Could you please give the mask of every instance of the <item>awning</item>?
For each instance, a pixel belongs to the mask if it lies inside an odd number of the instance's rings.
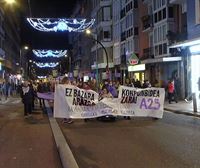
[[[174,45],[169,46],[169,48],[185,47],[186,47],[194,45],[200,44],[200,37],[197,38],[192,39],[188,40],[187,40],[173,44]]]
[[[182,59],[182,57],[164,57],[160,58],[146,59],[141,61],[141,64],[148,64],[155,63],[170,62],[181,61]]]

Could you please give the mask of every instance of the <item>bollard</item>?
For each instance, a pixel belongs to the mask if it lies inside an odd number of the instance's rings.
[[[197,106],[196,93],[194,93],[192,94],[193,104],[193,112],[197,112]]]

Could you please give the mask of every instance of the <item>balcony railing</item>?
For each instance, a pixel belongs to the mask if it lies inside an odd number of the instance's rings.
[[[187,40],[187,31],[181,32],[176,32],[168,31],[167,35],[167,39],[168,39],[170,44],[172,44],[176,42],[179,42]]]
[[[141,18],[142,20],[143,26],[143,30],[145,30],[149,28],[153,27],[153,17],[150,15],[146,15]]]
[[[142,55],[141,60],[147,59],[151,59],[154,58],[153,47],[151,47],[143,49],[143,57]]]

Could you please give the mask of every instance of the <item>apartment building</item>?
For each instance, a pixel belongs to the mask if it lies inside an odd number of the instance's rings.
[[[91,66],[92,72],[98,76],[98,79],[107,79],[109,74],[109,78],[113,78],[113,66],[114,68],[113,59],[113,43],[112,38],[113,40],[112,29],[112,0],[92,0],[92,7],[91,18],[95,18],[96,20],[95,25],[94,25],[92,30],[93,38],[94,38],[99,42],[94,43],[93,47],[91,48],[92,58],[93,65]],[[108,62],[109,73],[108,73],[107,68],[107,60]],[[102,45],[103,46],[105,47],[103,49]]]
[[[5,11],[4,7],[3,5],[1,9],[0,7],[0,76],[1,80],[5,79],[7,80],[11,80],[11,76],[12,77],[18,73],[20,73],[20,55],[20,31],[19,26],[20,28],[20,22],[17,11],[14,13],[12,9],[7,7]]]
[[[182,19],[180,13],[185,12],[183,7],[178,4],[171,3],[169,0],[143,0],[143,4],[147,6],[148,13],[147,17],[144,16],[143,18],[144,32],[148,32],[149,38],[149,52],[148,56],[141,61],[142,63],[146,65],[145,78],[149,79],[153,83],[158,80],[160,86],[165,87],[167,84],[168,80],[175,77],[179,79],[178,84],[179,82],[179,86],[183,86],[184,84],[183,72],[181,67],[183,63],[181,55],[176,55],[171,53],[168,46],[174,41],[176,41],[180,38],[176,37],[175,39],[171,38],[175,36],[173,34],[183,33],[181,31],[182,27],[179,26],[182,25],[178,22],[184,21],[184,16]],[[187,38],[186,36],[182,38]]]
[[[194,94],[196,95],[198,101],[200,101],[199,97],[200,91],[200,39],[200,0],[192,0],[194,1],[186,0],[181,1],[175,0],[170,0],[170,4],[171,3],[183,6],[183,7],[187,12],[186,21],[187,25],[186,26],[187,36],[187,40],[176,41],[170,45],[170,48],[177,52],[182,53],[184,59],[183,70],[184,68],[185,86],[185,97],[187,98],[191,98],[193,93]]]
[[[93,75],[91,73],[92,58],[91,53],[91,49],[93,42],[90,37],[86,36],[86,32],[77,33],[79,32],[71,32],[69,35],[69,43],[70,43],[72,47],[72,51],[69,51],[68,55],[69,57],[70,71],[72,71],[73,77],[78,78],[85,78],[93,77]],[[76,4],[72,16],[71,14],[71,18],[84,18],[89,19],[91,18],[90,13],[91,15],[91,1],[89,0],[84,0]]]
[[[3,43],[5,39],[5,32],[3,26],[4,15],[4,11],[0,8],[0,82],[2,82],[2,79],[3,81],[5,71],[3,67],[3,62],[5,59],[5,53],[3,45]]]

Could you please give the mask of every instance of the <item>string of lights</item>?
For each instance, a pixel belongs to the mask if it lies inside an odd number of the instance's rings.
[[[38,67],[43,68],[53,68],[59,65],[58,61],[57,63],[35,63]]]
[[[55,32],[60,31],[77,32],[82,32],[89,28],[94,24],[95,20],[96,19],[92,19],[88,21],[86,20],[88,19],[74,19],[56,18],[27,18],[27,20],[33,28],[37,29],[37,30],[45,32],[49,32],[53,31]]]
[[[39,50],[33,49],[32,52],[33,52],[35,56],[42,58],[47,57],[54,57],[59,58],[65,56],[67,54],[67,50]]]

